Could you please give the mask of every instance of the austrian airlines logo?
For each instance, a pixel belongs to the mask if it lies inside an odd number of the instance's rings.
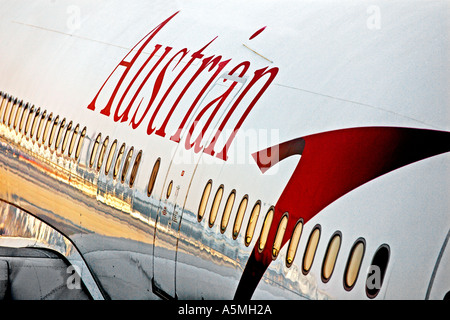
[[[178,143],[182,140],[182,132],[186,129],[188,133],[184,147],[188,150],[192,149],[196,153],[202,152],[226,161],[228,157],[227,153],[237,133],[248,115],[275,78],[279,69],[266,67],[251,72],[251,63],[247,60],[232,65],[232,59],[225,59],[219,55],[205,56],[204,51],[213,44],[217,37],[193,53],[187,47],[177,51],[172,47],[154,43],[154,39],[178,13],[177,12],[161,23],[140,40],[119,63],[104,83],[87,108],[111,118],[116,122],[126,123],[134,129],[145,126],[148,135],[156,135]],[[211,139],[202,146],[202,138],[207,130],[213,130],[212,125],[214,119],[220,121]],[[221,80],[221,85],[226,88],[215,96],[206,95],[217,79]],[[202,109],[196,112],[196,120],[188,122],[199,102],[202,102]],[[263,28],[251,35],[250,40],[259,35],[265,29]],[[235,97],[236,86],[246,83]]]
[[[284,214],[288,213],[288,222],[282,244],[286,244],[290,238],[296,223],[301,219],[306,223],[323,209],[330,204],[347,193],[370,181],[399,168],[420,160],[450,151],[450,133],[448,132],[408,128],[384,127],[362,127],[345,129],[315,134],[285,142],[281,144],[253,154],[254,159],[263,173],[278,162],[296,154],[300,154],[301,158],[295,170],[276,204],[273,221],[265,248],[261,253],[256,245],[248,261],[235,295],[235,299],[250,299],[265,271],[272,261],[272,249],[278,224]]]

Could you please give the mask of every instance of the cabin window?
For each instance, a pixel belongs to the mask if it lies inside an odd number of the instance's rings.
[[[245,242],[245,246],[249,246],[253,238],[256,226],[260,212],[261,208],[261,201],[258,200],[255,204],[252,210],[249,220],[246,233]]]
[[[39,141],[41,135],[42,125],[46,116],[47,112],[46,109],[42,114],[37,128],[36,137],[36,141]]]
[[[365,251],[365,241],[361,238],[356,241],[351,250],[347,263],[344,275],[344,287],[348,292],[353,288],[357,280],[360,269],[364,255]]]
[[[42,144],[44,144],[47,138],[49,129],[50,129],[52,118],[53,120],[53,115],[51,112],[50,114],[47,118],[47,121],[45,122],[44,131],[43,129],[42,141],[41,139]],[[20,128],[19,129],[20,131]]]
[[[262,227],[258,248],[259,252],[261,252],[264,250],[268,237],[269,233],[272,223],[274,215],[274,209],[272,206],[267,213]]]
[[[212,186],[212,180],[209,180],[206,185],[203,192],[200,202],[197,216],[198,222],[201,222],[203,218],[204,214],[206,210],[207,202],[208,202]]]
[[[110,170],[113,159],[117,145],[117,139],[115,139],[112,144],[110,148],[110,150],[107,159],[105,167],[105,175],[109,175],[108,174]]]
[[[381,289],[388,264],[390,256],[390,249],[387,244],[383,244],[383,245],[379,247],[374,256],[372,260],[366,282],[366,293],[369,298],[372,299],[376,297]]]
[[[69,146],[68,152],[68,156],[71,157],[72,154],[74,149],[76,138],[79,132],[79,124],[77,124],[72,134],[72,135]]]
[[[309,238],[303,259],[302,270],[303,274],[308,274],[312,266],[317,248],[320,238],[320,236],[321,230],[319,225],[316,225],[312,231]]]
[[[126,157],[125,160],[122,171],[121,179],[121,183],[125,183],[123,182],[125,181],[129,166],[130,166],[131,159],[133,155],[134,149],[134,147],[131,147],[128,152]]]
[[[12,97],[10,96],[6,104],[6,105],[3,116],[3,124],[6,125],[6,120],[8,112],[8,110],[11,105],[12,101]]]
[[[248,195],[246,194],[241,201],[240,205],[239,205],[234,225],[233,230],[233,239],[236,240],[240,232],[240,231],[245,213],[248,203]]]
[[[98,148],[101,138],[101,133],[99,133],[94,143],[90,158],[89,165],[92,168],[94,164],[96,155],[97,153]]]
[[[71,131],[73,122],[71,121],[70,121],[66,128],[66,129],[63,140],[61,148],[61,153],[64,153],[67,147],[68,140],[70,132]]]
[[[120,165],[124,154],[125,148],[126,147],[125,143],[123,143],[120,148],[116,160],[113,173],[113,178],[116,179],[119,173],[120,169]]]
[[[298,247],[303,228],[303,221],[301,218],[296,224],[290,240],[287,252],[286,259],[286,265],[288,268],[291,267],[294,261]]]
[[[274,243],[272,249],[272,259],[274,260],[277,258],[282,245],[282,240],[283,240],[287,225],[288,221],[288,213],[285,213],[281,219],[275,236]]]
[[[26,112],[29,112],[30,106],[29,108],[29,103],[26,103],[23,109],[21,117],[19,124],[19,133],[21,133],[23,129],[23,127],[25,120],[25,116]]]
[[[328,282],[332,275],[341,245],[341,234],[338,230],[331,238],[326,251],[323,263],[322,270],[322,280],[324,283]]]
[[[170,196],[173,188],[173,180],[171,180],[167,188],[166,195],[167,200]]]
[[[0,98],[2,99],[0,103],[0,120],[2,116],[2,113],[3,109],[7,103],[8,99],[8,95],[5,93],[1,93],[0,91]]]
[[[109,143],[109,136],[107,136],[103,142],[102,146],[100,150],[99,155],[97,162],[97,171],[100,171],[100,169],[102,165],[104,158],[107,147]]]
[[[237,190],[233,189],[228,197],[224,210],[221,223],[221,232],[222,234],[225,232],[228,225],[232,210],[235,200],[236,195],[236,191]]]
[[[18,100],[19,99],[15,98],[13,103],[9,114],[7,126],[10,127],[11,127],[12,119],[13,119],[13,115],[18,104]]]
[[[81,148],[85,138],[87,129],[88,128],[84,127],[81,133],[80,137],[78,141],[77,148],[75,154],[75,160],[78,160],[79,156],[80,156]]]
[[[23,101],[20,101],[15,117],[13,125],[13,129],[16,130],[19,118],[19,114],[22,112],[23,106]]]
[[[139,168],[142,156],[142,150],[140,150],[137,155],[131,172],[129,184],[130,188],[132,188],[134,184],[137,174],[138,168]]]
[[[151,196],[154,186],[158,173],[160,165],[161,159],[162,158],[158,158],[155,163],[150,177],[148,185],[147,194],[149,196]]]
[[[48,143],[48,147],[52,147],[51,146],[53,142],[56,131],[56,128],[58,124],[59,120],[59,116],[56,116],[56,117],[53,123],[50,133],[50,135]],[[27,123],[25,126],[25,136],[26,134]],[[32,112],[30,109],[30,113]],[[27,122],[28,124],[28,119]]]
[[[34,104],[30,109],[30,111],[29,111],[25,125],[24,134],[27,135],[32,121],[31,120],[33,116],[35,109]]]
[[[37,118],[39,117],[40,109],[39,107],[36,111],[32,122],[30,134],[30,137],[33,138],[33,134],[34,135],[37,123]]]
[[[217,191],[212,204],[209,220],[209,227],[213,227],[214,224],[216,219],[220,204],[223,196],[224,187],[223,183],[222,185],[220,185]]]
[[[66,120],[65,118],[61,121],[56,138],[55,146],[55,150],[57,150],[60,144],[62,137],[62,133],[65,126]],[[32,132],[31,133],[32,135]]]

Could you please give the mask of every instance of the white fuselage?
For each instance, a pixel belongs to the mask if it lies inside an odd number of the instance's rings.
[[[448,11],[450,5],[447,1],[373,2],[281,1],[111,1],[107,2],[41,1],[0,1],[0,91],[19,99],[0,111],[0,203],[7,203],[32,214],[68,238],[78,250],[105,298],[150,299],[158,296],[197,299],[233,299],[249,259],[259,240],[267,212],[276,205],[303,155],[295,154],[262,173],[251,154],[286,141],[346,128],[387,127],[450,131],[448,86],[450,82]],[[450,155],[443,152],[384,174],[337,198],[304,224],[293,264],[286,264],[289,241],[283,245],[255,288],[252,298],[367,299],[366,280],[375,253],[383,246],[389,247],[389,258],[377,298],[440,299],[450,290],[448,241],[450,228],[449,199]],[[364,251],[355,286],[346,287],[344,278],[351,250],[358,238],[364,240]],[[324,282],[322,267],[330,240],[338,231],[341,241],[331,277]],[[61,141],[49,145],[44,133],[49,114],[67,120],[61,130]],[[310,233],[320,225],[320,236],[310,270],[301,269]],[[34,130],[19,126],[25,103],[40,109]],[[69,153],[72,134],[74,151],[83,128],[87,127],[78,158]],[[229,195],[235,197],[227,226],[222,228]],[[211,187],[202,218],[198,216],[209,180]],[[253,237],[245,244],[249,225],[255,221]],[[257,220],[250,219],[255,204],[260,204]],[[246,202],[246,210],[239,216],[240,202]],[[98,166],[105,137],[104,161]],[[127,172],[122,172],[129,154]]]

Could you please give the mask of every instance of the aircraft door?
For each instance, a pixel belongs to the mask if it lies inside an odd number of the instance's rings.
[[[449,230],[437,258],[436,264],[431,277],[428,289],[426,295],[425,299],[438,300],[450,300],[450,279],[448,276],[448,270],[450,270],[450,251],[449,246],[450,234],[450,230]]]
[[[180,135],[180,140],[172,159],[165,180],[158,210],[155,228],[153,277],[152,282],[154,292],[160,296],[167,299],[176,298],[176,271],[177,247],[180,236],[180,228],[184,207],[198,163],[202,156],[203,150],[199,151],[200,147],[204,148],[212,139],[220,122],[224,117],[234,99],[241,90],[247,78],[239,78],[225,73],[220,76],[198,104]]]

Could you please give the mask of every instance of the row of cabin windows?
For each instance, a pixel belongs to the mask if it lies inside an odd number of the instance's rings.
[[[261,202],[259,199],[253,206],[250,215],[244,239],[246,246],[249,246],[254,236],[257,223],[261,209]],[[249,198],[246,193],[241,200],[238,206],[235,220],[233,225],[232,234],[233,239],[236,240],[240,233],[246,211],[248,206]],[[223,235],[228,226],[232,211],[236,198],[236,191],[234,188],[230,193],[225,204],[220,225],[220,230]],[[272,258],[276,259],[281,248],[282,241],[287,226],[288,214],[286,213],[280,221],[277,231],[272,249]],[[274,215],[274,207],[271,207],[267,212],[260,235],[258,246],[259,251],[263,251],[265,247]],[[220,204],[222,200],[224,191],[224,185],[220,185],[215,194],[211,207],[208,224],[211,229],[213,227],[217,218]],[[200,202],[197,217],[198,222],[202,221],[205,214],[207,205],[212,189],[212,180],[209,180],[204,189]]]
[[[47,146],[53,150],[60,150],[63,155],[67,149],[68,157],[72,156],[79,131],[79,124],[72,130],[72,120],[66,126],[66,119],[59,120],[59,116],[54,117],[51,112],[47,117],[47,110],[41,112],[40,108],[36,108],[5,93],[0,92],[0,123],[17,132],[29,137],[34,141]],[[349,291],[353,288],[356,282],[365,252],[365,240],[361,238],[356,241],[351,250],[347,263],[344,275],[344,288]],[[328,282],[332,275],[339,251],[342,237],[341,232],[336,232],[331,238],[324,257],[321,277],[323,282]],[[303,274],[308,274],[312,266],[319,241],[321,229],[318,224],[312,231],[305,249],[302,265]],[[291,267],[294,261],[303,228],[303,221],[301,218],[295,226],[287,249],[286,260],[287,267]],[[272,259],[276,259],[280,251],[289,216],[286,212],[280,220],[272,247]],[[381,281],[383,280],[389,259],[389,246],[383,244],[376,252],[372,261],[372,266],[378,266],[381,272]],[[249,246],[253,238],[261,207],[259,199],[254,205],[251,212],[245,236],[245,245]],[[258,244],[258,249],[261,253],[265,247],[274,215],[274,207],[270,207],[264,220]],[[228,196],[222,216],[220,230],[222,234],[226,231],[236,198],[236,190],[233,189]],[[244,195],[239,205],[233,228],[233,239],[236,240],[240,232],[245,213],[248,205],[248,195]],[[214,226],[225,188],[221,184],[215,194],[209,217],[209,228]],[[198,221],[201,222],[205,214],[212,187],[212,180],[208,180],[201,199],[198,211]],[[149,197],[152,193],[162,159],[158,158],[155,163],[149,180],[147,192]],[[104,170],[106,176],[111,171],[118,140],[114,140],[109,150]],[[100,171],[103,164],[110,137],[106,137],[102,144],[97,161],[96,170]],[[134,152],[134,146],[127,153],[120,178],[120,182],[124,183]],[[125,142],[119,149],[113,169],[113,178],[117,179],[125,149]],[[137,155],[131,171],[129,186],[133,187],[142,155],[142,149]],[[94,167],[97,154],[101,139],[101,133],[99,133],[94,143],[89,162],[90,168]],[[86,135],[86,126],[81,131],[75,151],[74,158],[78,160],[83,142]],[[369,298],[373,298],[378,294],[380,287],[369,288],[366,284],[366,293]],[[170,196],[172,182],[168,188],[166,197]]]
[[[47,147],[51,150],[61,152],[61,154],[67,153],[68,156],[78,160],[84,140],[86,136],[87,129],[85,126],[81,131],[78,123],[75,127],[72,121],[68,121],[64,117],[61,121],[58,114],[55,118],[53,113],[47,114],[47,110],[40,111],[41,109],[12,97],[6,93],[0,92],[0,123],[32,140],[33,141]],[[120,180],[123,184],[129,170],[134,151],[133,146],[126,155],[121,174]],[[122,144],[118,152],[113,169],[113,176],[115,180],[118,176],[125,149],[125,144]],[[142,154],[142,149],[137,155],[131,171],[129,183],[131,189],[135,181]],[[106,159],[105,170],[106,175],[110,172],[114,156],[117,146],[117,139],[112,144],[108,155]],[[97,164],[97,170],[99,171],[103,163],[105,154],[109,141],[109,136],[103,142]],[[101,137],[99,133],[94,144],[91,154],[89,165],[92,169]]]
[[[89,161],[89,167],[94,168],[99,172],[101,169],[105,159],[106,152],[109,142],[109,135],[105,138],[100,146],[101,141],[101,132],[97,136],[92,149]],[[149,180],[147,190],[147,195],[150,196],[152,194],[161,163],[161,158],[158,158],[153,167]],[[142,150],[137,153],[131,172],[129,183],[130,188],[133,187],[142,156]],[[114,140],[109,150],[104,170],[105,175],[109,174],[117,145],[117,140]],[[120,148],[117,156],[115,160],[115,164],[113,168],[113,178],[116,180],[119,173],[121,161],[125,150],[125,143],[123,143]],[[122,169],[122,173],[119,180],[124,183],[130,165],[134,150],[133,146],[128,152]],[[169,197],[172,189],[172,181],[169,185],[166,196]],[[97,156],[99,146],[100,150],[98,157]],[[98,163],[95,163],[96,159]]]
[[[28,103],[24,103],[16,98],[0,92],[0,120],[2,124],[26,137],[28,137],[33,141],[45,146],[54,151],[59,151],[63,154],[67,151],[68,157],[74,156],[75,160],[78,160],[83,142],[86,135],[86,126],[80,131],[80,126],[78,123],[74,128],[72,120],[66,124],[65,118],[60,121],[58,116],[54,117],[53,113],[47,114],[47,109],[41,112],[41,108],[36,108]],[[76,141],[78,136],[78,143]]]
[[[344,275],[344,288],[349,291],[353,288],[356,282],[365,252],[365,241],[361,238],[356,241],[350,252]],[[323,261],[321,279],[325,283],[330,280],[336,263],[342,240],[341,232],[336,232],[330,239]],[[302,264],[302,274],[308,274],[312,266],[319,242],[321,231],[320,225],[316,225],[311,232],[306,246]],[[289,242],[286,257],[286,264],[288,268],[292,266],[296,255],[303,228],[303,220],[299,219],[295,226]],[[289,213],[285,213],[279,222],[272,247],[272,256],[274,260],[278,257],[289,218]],[[249,246],[253,238],[261,207],[261,201],[258,200],[254,205],[251,212],[245,235],[245,245]],[[248,205],[248,195],[244,195],[239,204],[234,224],[232,234],[234,241],[238,238]],[[274,206],[268,210],[264,220],[258,244],[258,249],[261,253],[265,247],[274,216]],[[236,190],[233,189],[228,196],[224,208],[220,228],[221,234],[226,231],[236,198]],[[211,207],[208,224],[211,229],[217,220],[220,204],[224,195],[224,185],[220,185],[215,194]],[[389,248],[386,244],[379,248],[374,256],[372,264],[380,267],[382,278],[384,276],[389,258]],[[212,180],[209,180],[204,189],[199,206],[197,218],[199,222],[203,220],[212,189]],[[158,158],[155,162],[149,180],[147,192],[148,196],[152,194],[162,158]],[[103,142],[97,162],[97,170],[101,169],[109,140],[108,136]],[[105,174],[108,174],[112,161],[112,156],[116,148],[117,142],[116,139],[112,145],[106,161]],[[95,156],[101,140],[101,134],[99,134],[94,144],[93,151],[91,155],[90,166],[93,167],[95,163]],[[367,297],[374,298],[381,288],[366,288]],[[114,167],[117,172],[125,146],[123,143]],[[140,160],[140,155],[136,160],[132,170],[137,172],[137,167]],[[166,197],[170,196],[172,188],[172,181],[167,188]],[[130,150],[126,163],[130,162],[132,151]],[[124,165],[122,180],[126,172],[127,165]],[[116,177],[117,173],[112,175]]]
[[[112,171],[114,181],[119,178],[120,182],[124,183],[129,170],[134,152],[134,147],[131,147],[128,151],[123,163],[121,175],[119,174],[126,147],[126,143],[122,143],[116,155],[116,150],[118,146],[118,142],[116,138],[109,148],[109,152],[107,153],[110,139],[108,135],[102,142],[99,153],[98,151],[100,144],[102,135],[100,132],[97,136],[93,146],[89,160],[89,168],[95,168],[99,173],[103,165],[105,162],[104,173],[107,176]],[[142,156],[142,150],[140,150],[136,156],[131,171],[129,183],[129,187],[132,188],[134,184]],[[98,163],[95,163],[96,159]]]
[[[344,288],[348,291],[352,290],[356,282],[365,253],[365,242],[364,238],[359,238],[353,245],[348,258],[344,274]],[[322,265],[321,278],[325,284],[329,281],[333,273],[340,249],[342,240],[342,232],[336,231],[332,236],[326,249]],[[302,274],[307,275],[312,267],[321,235],[321,225],[316,225],[311,232],[305,248],[302,264]],[[299,219],[295,226],[288,245],[285,264],[289,268],[293,265],[303,229],[303,219]],[[289,217],[287,211],[280,219],[272,246],[272,259],[275,260],[280,252]],[[378,267],[382,283],[389,259],[389,246],[384,244],[376,251],[371,264]],[[253,206],[249,219],[244,239],[245,245],[249,246],[253,238],[261,207],[261,202],[259,199]],[[263,251],[267,244],[268,235],[274,219],[274,208],[272,205],[266,214],[257,245],[259,252]],[[250,197],[245,194],[239,204],[233,228],[232,236],[235,241],[238,237]],[[232,189],[224,206],[220,228],[222,235],[227,228],[236,196],[236,190]],[[224,194],[224,186],[220,185],[216,192],[211,206],[208,225],[212,229],[217,218],[220,204]],[[197,218],[198,222],[202,221],[206,212],[207,205],[212,189],[212,180],[208,180],[200,200]],[[381,288],[381,284],[377,286],[367,286],[371,283],[366,280],[366,293],[369,298],[375,298]],[[372,275],[368,274],[368,279]]]
[[[349,291],[353,289],[356,282],[365,252],[365,239],[359,238],[351,249],[344,274],[344,288]],[[337,231],[332,236],[325,253],[322,268],[321,278],[324,283],[329,281],[333,273],[340,249],[342,238],[341,232]],[[306,276],[312,267],[321,235],[321,228],[319,224],[312,229],[305,249],[302,264],[302,271]],[[290,239],[286,256],[286,265],[289,269],[293,264],[303,230],[303,219],[299,219],[295,226]],[[279,221],[272,248],[272,259],[275,260],[279,255],[288,222],[289,216],[286,212]],[[250,245],[254,235],[256,226],[261,210],[261,203],[259,199],[254,205],[251,211],[244,239],[246,247]],[[268,235],[274,219],[274,208],[272,205],[265,216],[259,239],[258,246],[259,253],[263,251],[267,243]],[[238,238],[248,204],[249,198],[246,193],[240,201],[233,227],[232,236],[234,240]],[[236,198],[236,192],[234,188],[228,196],[225,204],[220,225],[220,232],[225,234]],[[208,224],[210,228],[214,226],[218,216],[220,204],[224,195],[224,187],[222,183],[215,193],[210,211]],[[383,279],[389,258],[389,249],[388,245],[383,245],[377,251],[371,264],[379,266]],[[198,222],[203,221],[212,189],[212,180],[209,180],[204,189],[199,205],[197,217]],[[152,194],[159,168],[161,159],[159,157],[155,163],[148,184],[148,197]],[[368,298],[373,298],[378,294],[380,287],[365,287]],[[166,197],[169,198],[172,188],[172,180],[167,188]]]

